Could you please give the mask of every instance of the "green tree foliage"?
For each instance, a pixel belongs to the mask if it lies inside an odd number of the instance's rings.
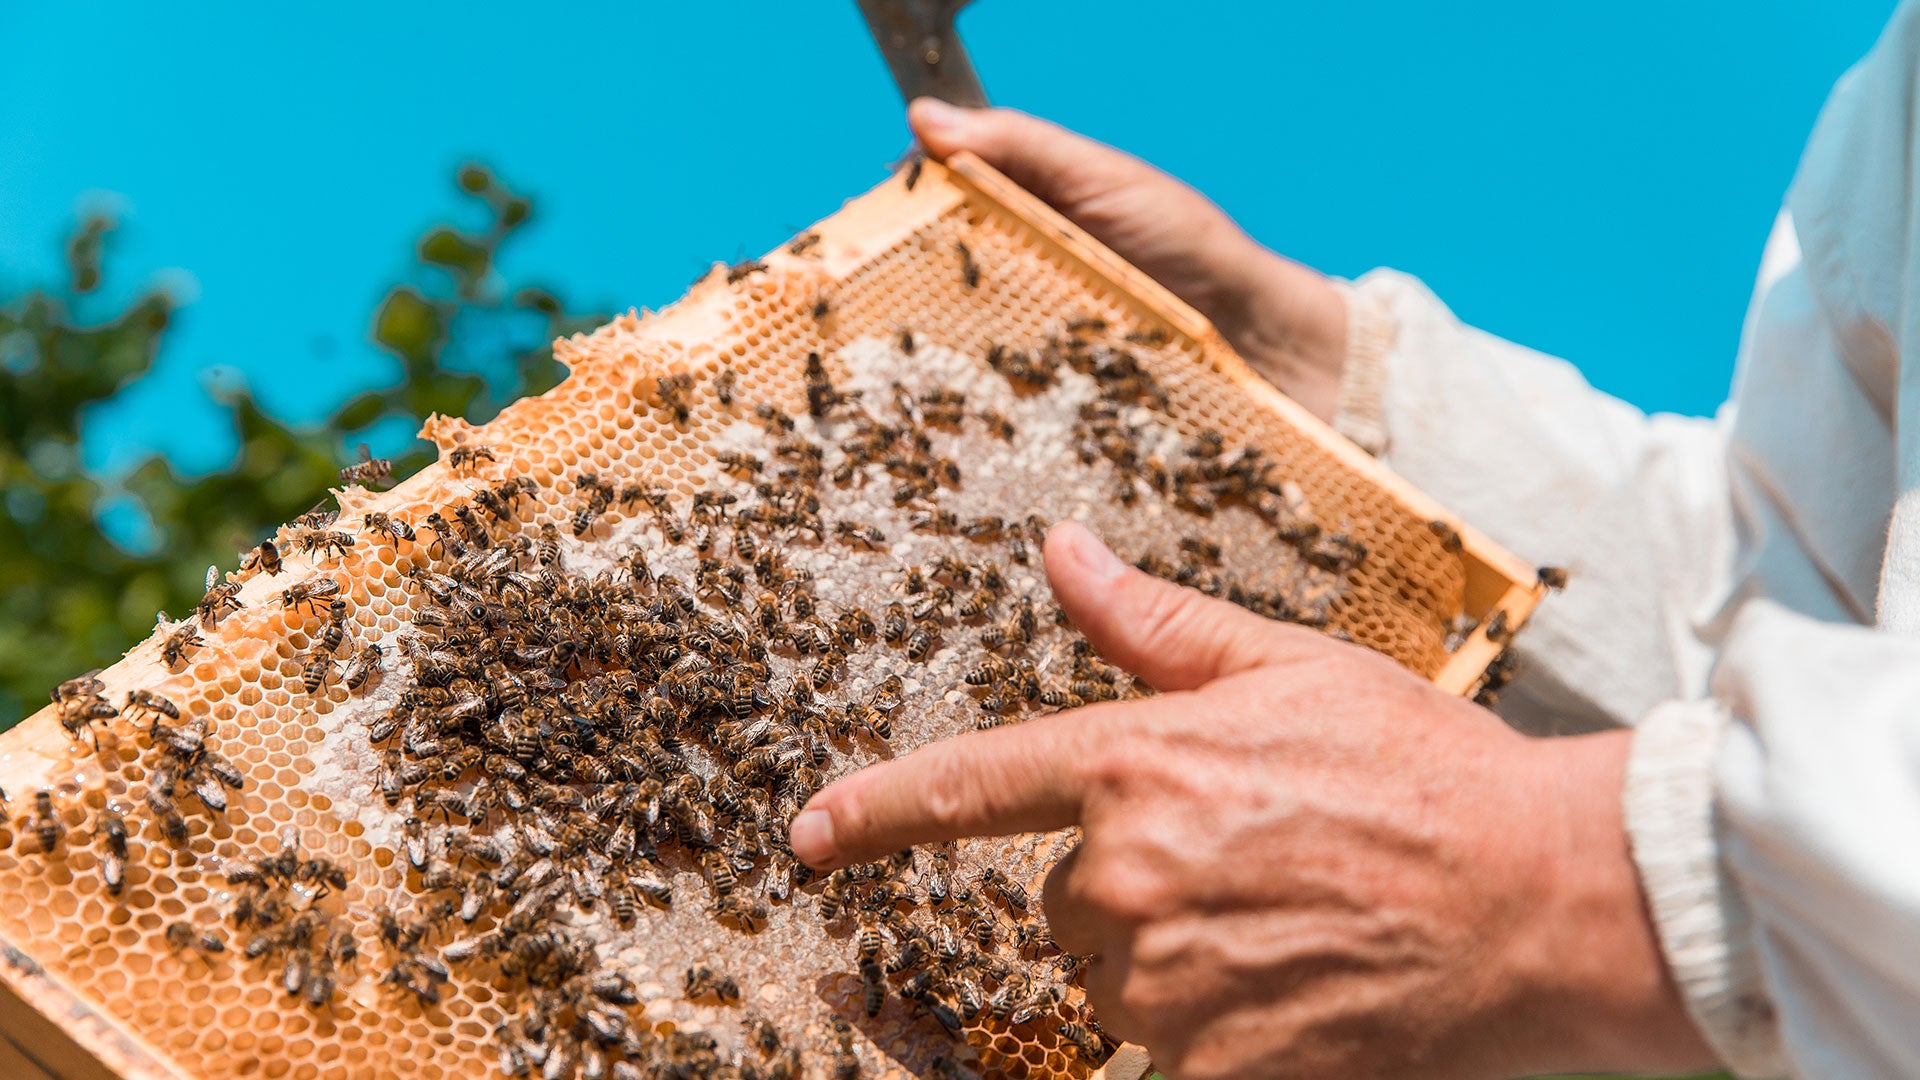
[[[182,615],[198,603],[209,564],[231,569],[238,554],[324,496],[364,431],[397,418],[414,425],[434,411],[482,423],[507,402],[551,388],[564,373],[547,342],[604,322],[605,315],[572,315],[552,291],[505,282],[497,264],[502,248],[531,218],[532,202],[504,187],[487,169],[469,164],[455,178],[463,197],[485,211],[486,225],[476,231],[436,225],[419,240],[410,280],[389,290],[372,319],[371,335],[401,363],[402,377],[392,386],[363,391],[313,429],[295,428],[267,414],[244,388],[218,391],[241,443],[229,469],[202,477],[183,477],[164,457],[153,456],[115,485],[82,470],[80,419],[85,406],[108,399],[151,367],[163,344],[176,304],[162,289],[148,289],[110,317],[87,323],[77,313],[82,298],[99,290],[107,270],[106,247],[114,223],[102,215],[83,220],[68,243],[66,281],[0,299],[0,609],[0,729],[37,707],[60,679],[109,663],[150,632],[158,609]],[[111,498],[139,499],[156,527],[149,550],[127,551],[102,534],[98,513]],[[485,329],[505,321],[534,322],[531,348],[503,346]],[[417,441],[394,461],[396,475],[405,475],[432,459],[432,447]]]

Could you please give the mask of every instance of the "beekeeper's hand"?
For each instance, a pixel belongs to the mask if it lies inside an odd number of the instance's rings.
[[[972,151],[1198,309],[1257,370],[1323,419],[1331,420],[1336,406],[1346,338],[1345,301],[1325,277],[1263,248],[1208,199],[1183,183],[1133,157],[1033,117],[1009,109],[962,109],[925,97],[911,103],[908,120],[922,144],[938,159],[960,150]]]
[[[1143,1044],[1172,1077],[1498,1077],[1572,1071],[1689,1070],[1713,1064],[1663,964],[1631,863],[1620,808],[1626,734],[1532,741],[1374,652],[1263,618],[1124,566],[1086,528],[1063,522],[1046,539],[1046,570],[1058,601],[1103,654],[1162,692],[1148,699],[1101,704],[939,742],[848,776],[818,793],[791,826],[792,849],[822,869],[876,858],[915,843],[1081,826],[1082,844],[1045,881],[1044,912],[1061,946],[1094,957],[1085,984],[1097,1017],[1114,1034]]]

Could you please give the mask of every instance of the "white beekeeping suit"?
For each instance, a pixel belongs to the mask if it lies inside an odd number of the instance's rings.
[[[1624,724],[1637,727],[1625,801],[1634,854],[1668,960],[1706,1037],[1742,1076],[1920,1078],[1920,198],[1920,3],[1908,0],[1868,57],[1841,81],[1827,104],[1768,245],[1747,324],[1732,399],[1713,421],[1644,414],[1589,387],[1571,366],[1464,327],[1414,279],[1381,270],[1350,291],[1352,331],[1340,423],[1360,440],[1381,442],[1389,464],[1525,558],[1569,567],[1572,583],[1521,636],[1522,671],[1500,710],[1522,729],[1561,732]]]

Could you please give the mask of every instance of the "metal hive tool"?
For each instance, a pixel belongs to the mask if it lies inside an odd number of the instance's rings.
[[[435,799],[471,792],[481,767],[412,782],[396,806],[381,796],[381,768],[420,756],[376,736],[402,695],[424,682],[451,630],[423,624],[457,559],[426,522],[462,536],[455,513],[514,483],[502,511],[483,520],[530,595],[569,597],[638,550],[651,573],[684,580],[702,617],[725,613],[727,578],[701,569],[702,528],[717,530],[710,557],[742,568],[737,624],[752,627],[757,593],[780,592],[779,620],[792,623],[795,591],[829,615],[931,605],[926,655],[848,629],[845,665],[820,677],[819,701],[847,726],[902,673],[887,738],[862,728],[821,740],[817,780],[998,719],[997,690],[964,679],[994,655],[1031,665],[1031,690],[1009,713],[1041,712],[1038,692],[1135,688],[1082,654],[1050,615],[1036,544],[1046,521],[1081,517],[1148,568],[1350,635],[1457,693],[1474,693],[1542,593],[1534,574],[1251,375],[1202,318],[979,162],[965,156],[889,180],[763,260],[710,274],[664,313],[625,317],[557,349],[573,373],[552,393],[515,404],[483,428],[437,417],[424,427],[442,460],[385,492],[343,488],[335,530],[354,540],[231,574],[235,602],[169,659],[166,626],[97,678],[103,717],[64,730],[56,704],[0,737],[0,783],[13,797],[0,843],[0,1064],[19,1076],[482,1076],[502,1062],[502,1030],[523,1035],[532,979],[498,958],[451,963],[445,979],[406,965],[381,924],[381,904],[412,920],[451,898],[429,875],[475,875],[459,844],[529,844],[526,812],[497,807],[469,820]],[[1085,1076],[1095,1071],[1060,1029],[1084,1018],[1072,984],[1013,1023],[974,1009],[952,1031],[929,1005],[958,997],[955,981],[909,1002],[915,968],[888,975],[878,1016],[866,1015],[857,913],[823,919],[823,883],[802,886],[757,914],[716,921],[716,869],[668,836],[659,858],[675,899],[618,917],[612,900],[555,903],[553,923],[626,989],[570,1007],[576,1032],[622,1014],[655,1053],[709,1032],[715,1054],[777,1076],[780,1059],[753,1046],[748,1016],[773,1021],[809,1076],[842,1065],[838,1019],[861,1075]],[[761,404],[780,409],[824,452],[816,482],[824,538],[785,528],[779,547],[810,584],[768,590],[730,517],[690,520],[697,493],[734,493],[731,515],[765,503],[752,485],[781,467]],[[944,864],[992,921],[986,990],[1067,966],[983,871],[1033,892],[1071,835],[963,843]],[[726,715],[714,707],[673,751],[708,792],[721,771],[769,791],[767,854],[736,866],[740,896],[762,897],[777,872],[782,815],[805,793],[788,758],[778,779],[715,749]],[[931,904],[932,854],[890,879],[843,884],[891,915],[884,955],[897,958],[916,929],[934,941],[947,908]],[[861,413],[916,416],[928,448],[921,464],[876,461],[836,478]],[[235,909],[242,899],[314,913],[300,942],[250,960]],[[419,936],[428,953],[454,954],[517,917],[512,885],[465,918],[448,914]],[[338,660],[309,691],[305,677],[329,622],[326,607],[277,602],[289,587],[335,580],[344,603]],[[908,579],[943,556],[1003,570],[1004,595],[963,617],[982,582],[931,575],[956,593],[943,607]],[[812,681],[828,659],[784,637],[768,654],[767,694]],[[282,986],[344,934],[357,946],[317,1005]],[[1214,477],[1253,461],[1275,482],[1257,500],[1167,480],[1155,467]],[[683,993],[685,970],[705,964],[737,981],[740,1005]],[[573,670],[637,701],[672,695],[603,673],[619,666],[585,658]],[[585,1075],[617,1054],[587,1039],[563,1069],[529,1064],[530,1074]],[[181,719],[132,714],[121,703],[142,688],[178,704]],[[384,648],[378,670],[350,689],[346,662],[369,643]],[[127,825],[121,889],[107,888],[114,813]],[[163,768],[177,770],[174,822],[148,796]],[[1033,603],[1032,644],[990,645],[1018,629],[1021,596]],[[369,512],[413,523],[413,541],[373,532]],[[581,762],[571,782],[588,793],[619,786]],[[1128,1047],[1105,1070],[1131,1079],[1146,1061]],[[934,487],[896,502],[917,467]],[[839,521],[874,527],[884,541],[837,533]],[[233,763],[237,789],[206,771],[217,760]],[[637,494],[657,488],[678,528]],[[196,717],[207,722],[201,741],[178,733]],[[743,718],[774,709],[747,696]],[[650,584],[640,598],[679,603]]]

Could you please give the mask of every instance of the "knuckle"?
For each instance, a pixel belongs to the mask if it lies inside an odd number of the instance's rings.
[[[1177,906],[1178,898],[1174,879],[1157,867],[1151,856],[1130,846],[1122,850],[1108,853],[1086,875],[1082,895],[1086,903],[1098,909],[1106,919],[1139,931],[1162,918]]]
[[[984,806],[982,788],[966,758],[954,753],[942,753],[934,756],[927,771],[923,796],[928,819],[935,828],[949,832],[963,831],[980,819],[988,808]]]
[[[1096,911],[1106,919],[1125,924],[1138,922],[1139,911],[1137,875],[1110,861],[1104,861],[1087,868],[1081,878],[1077,892],[1082,903]]]
[[[1200,595],[1182,587],[1156,581],[1141,583],[1149,587],[1143,589],[1138,614],[1139,624],[1145,628],[1144,639],[1157,651],[1162,648],[1179,644],[1193,620],[1194,601],[1200,599]]]
[[[1135,755],[1122,745],[1127,740],[1117,737],[1109,737],[1084,748],[1076,756],[1071,766],[1075,779],[1090,796],[1110,798],[1124,794],[1132,785]]]

